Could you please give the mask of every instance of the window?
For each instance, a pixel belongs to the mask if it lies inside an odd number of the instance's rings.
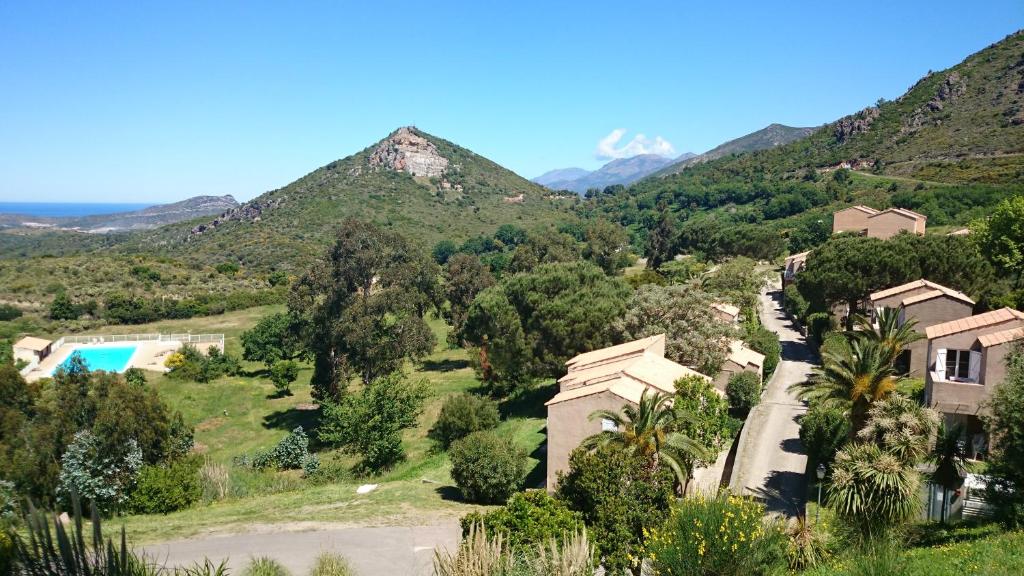
[[[611,420],[606,418],[602,418],[602,431],[607,431],[616,432],[618,429],[616,424]]]
[[[969,375],[970,351],[966,350],[951,350],[947,350],[946,361],[946,377],[949,379],[967,379]]]

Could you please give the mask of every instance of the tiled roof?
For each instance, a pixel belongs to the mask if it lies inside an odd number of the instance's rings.
[[[872,293],[869,298],[873,301],[889,297],[920,288],[929,288],[933,291],[938,291],[946,295],[969,303],[974,304],[973,300],[963,293],[924,279],[920,279],[902,285]],[[907,299],[902,302],[907,305]],[[914,298],[909,296],[908,300]]]
[[[716,309],[734,318],[738,317],[740,313],[740,308],[736,306],[726,303],[715,303],[711,306]]]
[[[52,344],[51,341],[35,337],[28,336],[21,339],[12,346],[16,348],[28,349],[34,351],[42,351]]]
[[[765,356],[749,348],[740,340],[734,340],[730,342],[730,353],[728,358],[733,361],[742,366],[752,364],[762,369]]]
[[[927,217],[918,213],[906,209],[896,208],[889,208],[889,209],[870,215],[869,219],[891,213],[899,215],[903,217],[915,220],[926,220]]]
[[[957,333],[990,326],[1014,320],[1024,320],[1024,313],[1010,308],[1004,308],[982,314],[930,326],[925,329],[927,338],[931,339]]]
[[[647,349],[664,338],[664,334],[588,353],[591,362],[581,365],[570,360],[567,374],[559,380],[563,390],[545,404],[549,405],[608,391],[634,403],[638,402],[643,390],[650,388],[669,394],[675,394],[675,381],[686,376],[695,376],[711,381],[709,377],[687,367],[683,366]],[[600,363],[592,359],[609,360]],[[643,350],[639,355],[634,353],[638,350]]]
[[[662,340],[666,337],[663,333],[645,338],[609,347],[580,354],[567,361],[566,364],[570,369],[574,366],[584,366],[590,364],[614,359],[623,356],[637,355],[656,344],[658,340]]]
[[[879,213],[879,211],[873,208],[867,206],[861,205],[856,205],[837,211],[837,212],[842,212],[848,210],[857,210],[870,215],[874,215]]]
[[[985,335],[979,337],[979,341],[982,347],[985,348],[1018,340],[1024,339],[1024,328],[1014,328],[1007,330]]]

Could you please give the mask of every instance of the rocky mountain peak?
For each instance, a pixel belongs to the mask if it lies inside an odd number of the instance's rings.
[[[439,153],[436,146],[429,140],[421,135],[412,127],[401,127],[382,141],[371,154],[369,158],[369,165],[374,168],[383,168],[408,173],[414,176],[437,177],[443,175],[450,161]]]

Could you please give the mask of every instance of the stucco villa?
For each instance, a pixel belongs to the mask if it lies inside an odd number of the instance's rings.
[[[745,371],[757,374],[759,381],[763,379],[764,362],[765,356],[749,348],[740,340],[731,340],[729,347],[729,354],[720,371],[713,380],[713,384],[719,391],[724,393],[729,380],[733,375]]]
[[[973,458],[987,450],[983,427],[979,415],[983,413],[986,402],[1006,375],[1005,359],[1015,343],[1024,339],[1024,313],[1009,307],[926,327],[928,361],[926,375],[925,404],[941,412],[947,425],[962,424],[970,440],[969,451]]]
[[[567,374],[559,379],[559,393],[547,403],[547,468],[546,485],[549,490],[555,489],[558,472],[567,470],[569,455],[584,439],[603,430],[614,429],[614,424],[606,420],[590,420],[590,414],[601,409],[620,411],[626,404],[637,405],[645,389],[674,395],[676,380],[686,376],[696,376],[710,382],[711,378],[665,358],[666,335],[661,334],[581,354],[567,361]]]
[[[900,325],[910,321],[916,321],[915,327],[917,332],[924,336],[927,327],[968,317],[972,315],[975,302],[965,294],[925,279],[920,279],[902,285],[872,293],[870,297],[871,311],[873,320],[877,319],[877,313],[884,308],[898,309]],[[923,377],[926,370],[928,341],[924,337],[906,348],[898,364],[915,377]]]
[[[857,205],[834,212],[833,216],[833,234],[843,232],[850,232],[856,234],[866,234],[868,230],[868,218],[879,213],[877,209],[862,205]]]
[[[833,213],[833,233],[845,232],[864,235],[875,238],[888,239],[902,232],[921,234],[925,233],[927,217],[911,210],[902,208],[890,208],[882,211],[863,205],[856,205]]]
[[[801,253],[792,255],[786,258],[784,262],[784,269],[782,277],[782,283],[783,289],[793,282],[797,276],[805,267],[807,258],[811,252],[807,251]]]
[[[720,302],[712,305],[714,315],[719,319],[729,324],[736,324],[739,322],[740,312],[740,308],[734,305]]]
[[[867,236],[886,240],[900,233],[905,232],[921,235],[925,233],[927,217],[911,210],[899,208],[891,208],[868,217]]]

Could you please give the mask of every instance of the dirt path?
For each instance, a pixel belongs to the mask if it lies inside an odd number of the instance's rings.
[[[765,327],[779,335],[782,348],[782,359],[767,385],[760,404],[751,411],[740,440],[730,485],[734,491],[763,499],[770,510],[790,516],[801,514],[804,508],[806,455],[800,442],[798,419],[806,410],[805,405],[786,389],[792,384],[805,380],[813,365],[814,357],[800,332],[793,326],[781,308],[781,290],[775,285],[761,293],[761,320]]]

